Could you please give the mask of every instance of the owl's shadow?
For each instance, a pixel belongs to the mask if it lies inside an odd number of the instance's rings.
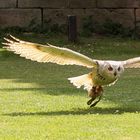
[[[96,107],[92,108],[89,108],[85,109],[79,108],[71,110],[58,111],[42,112],[44,111],[40,112],[14,112],[5,114],[1,114],[5,116],[10,116],[14,117],[19,116],[54,116],[69,115],[85,115],[89,114],[93,115],[91,114],[102,115],[109,114],[116,115],[120,115],[124,113],[140,113],[140,107],[139,109],[137,108],[138,109],[132,108],[123,108],[119,107],[113,108],[107,108]]]

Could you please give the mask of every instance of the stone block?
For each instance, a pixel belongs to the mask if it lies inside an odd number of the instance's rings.
[[[140,9],[136,9],[136,29],[138,30],[136,30],[140,35]]]
[[[37,7],[46,8],[63,8],[67,7],[67,0],[19,0],[18,5],[20,7],[26,7],[35,8],[33,7],[37,8],[35,7],[39,8]]]
[[[114,22],[119,23],[123,25],[123,27],[128,27],[133,29],[135,26],[134,21],[135,23],[134,9],[94,9],[88,10],[87,8],[86,13],[86,15],[92,16],[94,21],[95,21],[99,23],[103,23],[107,20],[112,20]]]
[[[136,8],[140,7],[140,0],[97,0],[97,7],[102,8]]]
[[[44,21],[44,23],[47,21],[52,21],[49,23],[53,24],[57,24],[60,25],[67,24],[67,16],[70,15],[75,15],[77,18],[77,23],[78,31],[81,27],[82,18],[85,16],[84,11],[83,9],[73,9],[75,10],[69,9],[45,9],[43,13],[44,13],[43,17]]]
[[[17,1],[15,0],[8,0],[10,1],[4,0],[0,0],[0,8],[12,8],[16,7],[16,5]]]
[[[140,9],[136,9],[136,21],[139,22],[140,22]]]
[[[83,21],[86,16],[85,11],[84,9],[74,9],[73,11],[73,15],[76,15],[77,19],[77,26],[79,32],[82,28],[83,22]]]
[[[41,10],[37,9],[0,9],[0,26],[3,27],[10,27],[14,26],[25,27],[29,26],[32,21],[34,20],[36,24],[41,24]]]
[[[44,9],[43,12],[43,17],[44,23],[47,21],[51,21],[52,24],[60,24],[58,25],[66,24],[67,20],[67,15],[68,15],[72,14],[72,10],[66,9]]]
[[[96,0],[85,0],[87,1],[81,0],[69,0],[69,7],[72,8],[80,8],[78,9],[83,8],[95,8],[96,6]]]

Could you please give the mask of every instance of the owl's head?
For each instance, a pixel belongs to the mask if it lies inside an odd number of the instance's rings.
[[[101,71],[106,75],[117,78],[121,75],[122,72],[123,74],[124,69],[123,65],[121,63],[112,61],[108,61],[104,62],[104,63],[102,67],[102,70]]]

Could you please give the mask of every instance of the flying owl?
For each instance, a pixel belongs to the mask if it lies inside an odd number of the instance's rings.
[[[101,98],[103,94],[103,87],[108,85],[112,85],[115,84],[118,79],[124,71],[125,68],[140,68],[140,57],[138,57],[130,59],[124,61],[100,60],[92,59],[84,55],[66,48],[62,48],[49,44],[45,45],[34,43],[23,41],[14,37],[11,34],[9,38],[4,38],[6,42],[1,44],[5,45],[4,46],[8,51],[12,51],[17,54],[18,54],[22,57],[24,57],[33,61],[41,62],[45,63],[47,62],[56,63],[60,65],[77,65],[86,67],[92,70],[91,71],[90,73],[75,77],[69,78],[68,79],[72,84],[78,88],[82,87],[86,90],[88,91],[88,95],[91,99],[86,103],[91,107],[95,106],[101,99]]]

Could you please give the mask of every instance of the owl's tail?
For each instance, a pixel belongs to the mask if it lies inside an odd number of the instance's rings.
[[[85,74],[80,76],[69,78],[67,79],[70,80],[70,84],[71,83],[78,88],[81,88],[79,87],[83,86],[85,90],[89,91],[93,86],[92,75],[92,73],[88,73],[90,74]]]

